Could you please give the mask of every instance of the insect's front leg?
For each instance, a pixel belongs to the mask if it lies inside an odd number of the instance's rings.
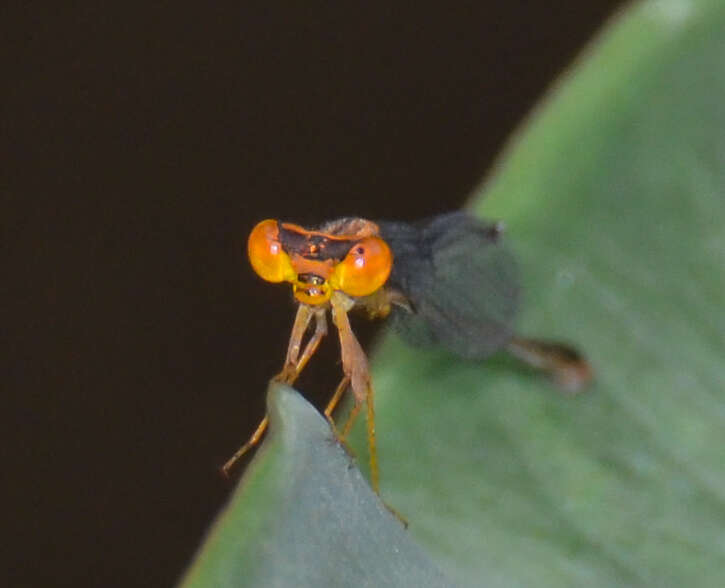
[[[377,461],[376,440],[374,414],[374,400],[367,358],[351,328],[347,312],[352,306],[352,301],[343,294],[335,292],[331,298],[332,316],[339,333],[344,376],[349,379],[351,389],[353,393],[354,405],[342,432],[343,440],[349,432],[364,402],[367,406],[367,428],[370,462],[371,484],[375,492],[379,494],[379,475]]]
[[[302,354],[297,361],[296,368],[296,375],[297,377],[317,350],[322,340],[328,331],[327,326],[326,309],[320,308],[314,310],[316,324],[314,333],[306,345]]]
[[[322,339],[327,332],[327,324],[323,310],[314,309],[305,304],[299,304],[297,313],[291,334],[283,370],[274,378],[286,384],[293,384],[311,357],[317,349]],[[315,331],[302,352],[301,357],[302,341],[314,315],[316,319],[316,326]]]

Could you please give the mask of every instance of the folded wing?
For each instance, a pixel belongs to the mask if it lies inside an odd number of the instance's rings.
[[[394,327],[412,344],[430,346],[439,345],[458,355],[469,358],[483,358],[503,347],[513,336],[513,322],[519,303],[519,282],[516,260],[503,244],[498,226],[475,218],[464,212],[453,212],[415,223],[378,222],[382,237],[389,243],[394,255],[393,269],[388,284],[403,293],[411,303],[412,312],[396,306],[392,319]]]

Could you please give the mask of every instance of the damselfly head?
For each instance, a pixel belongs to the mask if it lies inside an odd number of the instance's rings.
[[[310,305],[319,305],[328,302],[334,290],[339,290],[352,297],[364,297],[374,293],[386,283],[392,269],[393,257],[388,244],[377,235],[377,224],[361,219],[344,219],[319,231],[308,230],[296,225],[269,219],[258,223],[250,234],[248,242],[248,255],[253,268],[260,277],[269,282],[288,282],[292,284],[294,296],[298,301]]]

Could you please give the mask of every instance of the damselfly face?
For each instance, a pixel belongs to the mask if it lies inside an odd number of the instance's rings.
[[[386,242],[378,236],[379,228],[375,223],[361,219],[342,219],[328,224],[317,230],[308,230],[294,224],[268,220],[262,221],[252,230],[248,242],[248,253],[251,264],[259,276],[270,282],[288,282],[292,284],[295,298],[302,303],[315,306],[327,303],[334,291],[340,291],[352,297],[364,297],[372,294],[384,285],[392,269],[393,256]]]

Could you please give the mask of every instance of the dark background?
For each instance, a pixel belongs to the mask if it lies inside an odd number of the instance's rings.
[[[275,216],[307,224],[342,215],[411,219],[458,207],[483,176],[508,135],[619,2],[512,2],[399,6],[292,3],[288,6],[232,2],[194,8],[171,2],[133,8],[128,5],[41,8],[25,3],[3,8],[0,180],[3,264],[3,416],[3,558],[10,585],[168,586],[179,576],[233,485],[219,476],[216,468],[244,441],[263,414],[266,380],[280,368],[294,311],[289,288],[262,283],[249,269],[243,250],[248,230],[260,219]],[[330,394],[338,378],[336,341],[331,337],[299,384],[318,403]],[[363,343],[369,341],[375,327],[360,325]]]

